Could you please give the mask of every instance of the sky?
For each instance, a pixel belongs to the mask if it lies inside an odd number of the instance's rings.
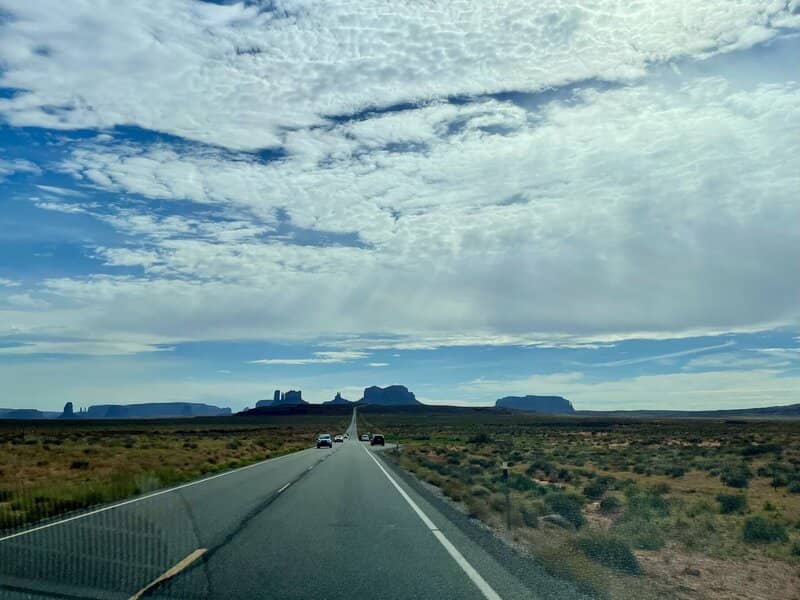
[[[255,0],[242,3],[165,0],[0,0],[0,406],[58,410],[69,400],[78,407],[107,402],[199,401],[241,409],[281,389],[301,389],[309,402],[329,401],[337,391],[355,400],[368,385],[405,384],[424,402],[486,405],[503,395],[558,394],[580,409],[700,409],[779,405],[800,401],[800,0],[759,0],[647,3],[606,0],[521,3],[515,0],[395,2],[381,1]]]

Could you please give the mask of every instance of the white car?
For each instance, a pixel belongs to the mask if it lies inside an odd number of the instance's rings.
[[[336,435],[334,438],[334,442],[336,443],[340,443],[344,441],[344,437],[341,435]]]
[[[360,441],[370,441],[369,435],[367,434],[363,434],[360,439],[362,440]]]

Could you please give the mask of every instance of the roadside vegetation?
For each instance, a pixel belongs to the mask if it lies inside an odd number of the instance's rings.
[[[423,417],[363,414],[360,427],[386,432],[389,442],[400,441],[403,450],[393,459],[510,542],[530,553],[553,572],[577,581],[592,593],[602,597],[739,598],[800,598],[800,421],[640,420],[531,417],[527,416]],[[510,532],[506,526],[505,482],[501,470],[502,462],[509,462]]]
[[[344,430],[350,418],[294,416],[286,417],[172,420],[166,421],[92,421],[0,422],[0,531],[12,529],[69,512],[123,499],[310,447],[320,430]]]

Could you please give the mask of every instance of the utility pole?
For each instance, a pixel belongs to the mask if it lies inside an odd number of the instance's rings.
[[[505,483],[505,493],[506,515],[506,519],[507,531],[511,532],[511,508],[510,499],[509,476],[509,466],[507,462],[502,462],[502,476]]]

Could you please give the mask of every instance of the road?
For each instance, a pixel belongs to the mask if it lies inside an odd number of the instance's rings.
[[[489,551],[437,508],[435,501],[408,484],[366,444],[359,441],[355,410],[347,442],[329,449],[309,449],[50,524],[0,540],[0,598],[198,598],[287,599],[373,597],[392,599],[447,598],[471,599],[577,597],[573,588],[534,569],[513,573],[501,555]]]

